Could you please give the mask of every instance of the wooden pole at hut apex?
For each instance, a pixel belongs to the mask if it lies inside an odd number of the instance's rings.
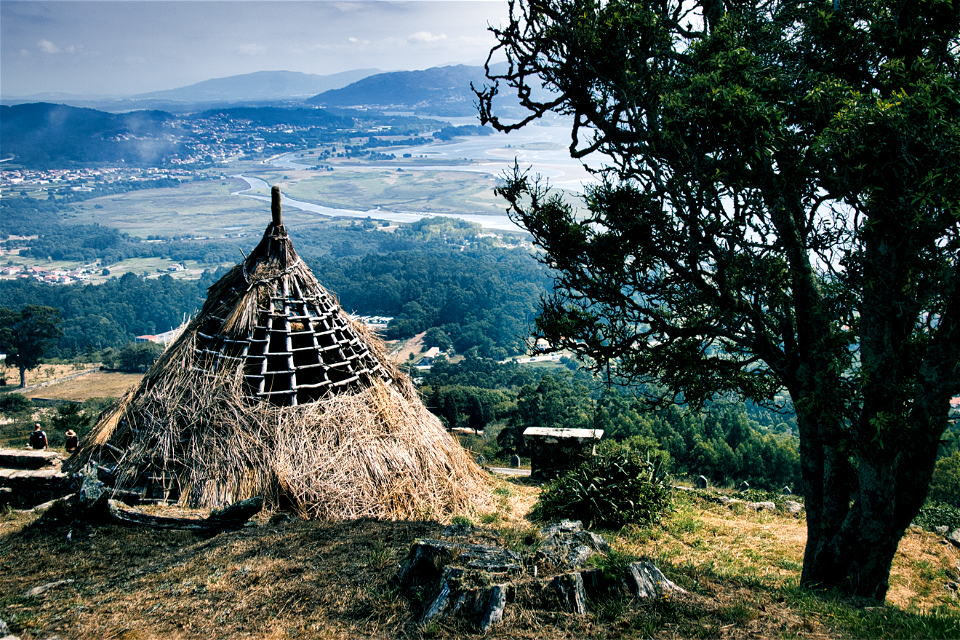
[[[273,186],[271,189],[271,201],[272,223],[275,226],[281,226],[281,194],[279,186]]]

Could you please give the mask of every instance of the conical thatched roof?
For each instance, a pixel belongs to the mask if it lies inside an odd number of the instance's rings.
[[[214,507],[262,494],[274,506],[288,506],[307,516],[325,519],[360,517],[410,518],[435,517],[486,509],[490,500],[485,474],[423,405],[409,381],[387,358],[379,339],[346,315],[297,255],[281,222],[279,188],[273,187],[273,221],[252,254],[211,287],[204,308],[143,378],[141,384],[106,411],[66,466],[73,471],[90,462],[98,463],[116,490],[130,490],[195,506]]]

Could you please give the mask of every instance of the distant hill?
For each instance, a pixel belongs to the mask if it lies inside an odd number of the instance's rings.
[[[203,102],[225,102],[287,100],[309,97],[322,92],[339,89],[373,74],[380,73],[378,69],[359,69],[330,75],[320,75],[286,71],[263,71],[209,80],[184,87],[129,96],[130,100],[165,100],[198,103]]]
[[[68,166],[73,163],[124,162],[140,165],[154,163],[166,155],[177,152],[178,144],[163,137],[164,123],[174,118],[171,114],[159,111],[142,111],[120,114],[112,114],[90,109],[44,103],[35,103],[12,106],[0,106],[0,152],[5,156],[14,155],[20,163],[36,166]]]
[[[273,130],[256,132],[257,139],[267,145],[303,144],[346,139],[356,136],[358,131],[390,129],[395,136],[406,136],[434,132],[440,137],[485,134],[477,127],[446,127],[439,121],[407,116],[386,116],[374,111],[331,110],[300,104],[297,108],[232,106],[219,106],[194,113],[176,116],[164,111],[139,111],[112,113],[92,109],[45,103],[0,106],[0,157],[14,157],[17,163],[32,168],[65,168],[87,164],[124,162],[133,166],[156,165],[175,154],[182,158],[207,156],[212,139],[209,135],[210,121],[222,121],[226,126],[226,138],[218,141],[235,153],[257,148],[249,128],[269,128]]]
[[[218,118],[230,120],[248,120],[263,126],[270,126],[285,125],[292,126],[346,128],[355,126],[354,118],[349,115],[334,114],[325,109],[306,108],[294,109],[288,109],[273,107],[231,107],[225,108],[209,109],[194,116],[201,119]]]
[[[358,69],[330,75],[320,75],[286,71],[264,71],[208,80],[184,87],[140,94],[117,96],[79,95],[60,93],[39,94],[32,96],[4,97],[2,101],[7,106],[43,102],[51,102],[115,113],[125,111],[151,109],[179,113],[194,112],[215,107],[232,106],[267,106],[272,104],[297,102],[325,91],[341,88],[376,73],[380,73],[379,69]]]
[[[305,101],[311,104],[342,107],[351,106],[373,106],[378,108],[411,111],[424,115],[445,116],[476,116],[475,102],[476,98],[471,89],[471,82],[480,87],[486,82],[483,66],[457,66],[436,67],[420,71],[403,71],[380,73],[366,77],[345,87],[326,91]]]

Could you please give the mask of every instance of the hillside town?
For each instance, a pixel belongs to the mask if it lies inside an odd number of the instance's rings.
[[[145,182],[162,179],[188,180],[196,174],[190,170],[177,168],[139,167],[85,167],[73,169],[29,169],[21,168],[0,170],[0,198],[15,194],[17,190],[28,186],[36,190],[40,190],[83,193],[93,191],[96,186],[127,182]]]

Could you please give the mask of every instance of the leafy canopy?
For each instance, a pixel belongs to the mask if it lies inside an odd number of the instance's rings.
[[[552,112],[572,121],[570,153],[591,165],[600,179],[576,209],[518,167],[498,192],[508,200],[512,215],[544,250],[543,261],[557,272],[555,293],[543,302],[536,331],[555,348],[575,350],[597,371],[639,384],[652,395],[698,404],[725,394],[767,403],[789,396],[797,413],[808,535],[802,580],[883,599],[896,543],[923,503],[945,422],[949,397],[960,393],[960,70],[960,7],[950,0],[730,1],[525,0],[511,3],[510,23],[493,31],[499,42],[490,57],[507,56],[505,72],[487,64],[492,85],[479,91],[481,119],[506,132]],[[512,123],[493,113],[494,97],[505,87],[519,98],[528,115]]]
[[[6,353],[6,362],[19,368],[21,372],[21,386],[23,386],[24,373],[39,366],[43,354],[56,345],[62,333],[60,326],[60,311],[56,308],[34,305],[26,305],[18,312],[5,307],[0,308],[0,350]]]

